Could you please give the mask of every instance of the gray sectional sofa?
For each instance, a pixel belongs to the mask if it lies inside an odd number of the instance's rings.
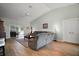
[[[29,47],[34,50],[37,50],[43,47],[49,43],[54,40],[54,33],[45,31],[36,31],[32,33],[31,36],[31,37],[28,42]]]

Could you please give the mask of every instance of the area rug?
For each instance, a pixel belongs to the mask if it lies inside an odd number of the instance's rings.
[[[25,39],[17,39],[15,40],[24,46],[24,47],[28,48],[28,39],[23,40]]]

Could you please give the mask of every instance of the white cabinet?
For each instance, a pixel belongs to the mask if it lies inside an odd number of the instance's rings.
[[[64,20],[63,23],[63,40],[68,42],[77,43],[79,44],[79,19],[67,19],[69,20]]]

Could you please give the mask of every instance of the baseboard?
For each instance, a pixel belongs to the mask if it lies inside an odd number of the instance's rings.
[[[58,42],[69,43],[67,44],[78,45],[79,47],[79,44],[77,43],[68,42],[63,40],[55,40]]]

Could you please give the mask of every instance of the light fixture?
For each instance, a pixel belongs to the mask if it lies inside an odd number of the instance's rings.
[[[27,7],[32,8],[32,6],[30,5]]]
[[[26,15],[24,16],[29,16],[31,14],[28,12],[24,14]]]
[[[25,16],[29,16],[30,15],[32,6],[30,4],[26,10],[25,8],[26,14],[25,12]]]

